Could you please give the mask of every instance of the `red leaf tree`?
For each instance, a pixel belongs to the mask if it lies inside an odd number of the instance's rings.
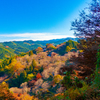
[[[37,73],[36,78],[38,79],[42,78],[41,74],[39,73]]]

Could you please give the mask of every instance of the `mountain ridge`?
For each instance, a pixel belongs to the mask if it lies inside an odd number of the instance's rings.
[[[18,41],[14,41],[4,42],[0,43],[0,49],[1,47],[4,49],[1,50],[2,56],[3,57],[0,57],[1,60],[6,58],[9,57],[20,54],[21,53],[25,53],[31,50],[36,49],[39,47],[43,47],[48,43],[50,43],[56,46],[57,45],[65,42],[69,40],[72,40],[77,41],[78,39],[79,38],[75,38],[67,37],[68,38],[54,39],[50,40],[46,40],[40,41],[41,40],[36,41],[30,40]],[[5,53],[7,55],[5,58]],[[6,53],[7,50],[9,53]]]

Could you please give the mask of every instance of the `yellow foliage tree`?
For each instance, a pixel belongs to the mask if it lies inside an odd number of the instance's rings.
[[[8,70],[8,73],[11,74],[14,72],[13,68],[17,62],[17,60],[16,59],[12,59],[11,63],[7,66],[5,66],[5,70]]]
[[[12,63],[8,66],[12,66],[10,67],[14,66],[16,66],[14,65],[18,62],[16,61],[18,60],[14,59],[10,62]]]
[[[72,48],[68,46],[66,48],[66,52],[69,52]]]
[[[54,76],[54,82],[57,83],[59,83],[62,79],[63,81],[63,76],[59,75],[55,75],[57,76]]]
[[[20,99],[23,100],[35,100],[32,98],[34,97],[27,94],[24,94],[20,96]]]
[[[84,52],[82,51],[84,50],[79,50],[80,53]]]
[[[20,62],[17,62],[13,68],[14,70],[18,70],[20,68],[24,68],[24,64],[23,66]]]
[[[19,61],[18,63],[16,59],[14,59],[10,62],[12,63],[7,66],[5,66],[5,69],[7,69],[9,74],[11,74],[16,71],[20,68],[24,68],[24,64],[23,66]]]
[[[29,74],[28,73],[27,79],[30,80],[34,77],[33,73]]]

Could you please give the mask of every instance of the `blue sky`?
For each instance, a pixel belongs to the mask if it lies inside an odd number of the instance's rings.
[[[60,38],[65,38],[70,36],[74,37],[73,33],[75,32],[71,31],[70,32],[71,22],[72,21],[79,16],[79,11],[83,10],[86,6],[87,7],[91,0],[0,0],[0,42],[6,41],[21,40],[44,40]]]

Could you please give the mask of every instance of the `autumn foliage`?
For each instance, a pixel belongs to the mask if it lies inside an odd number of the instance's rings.
[[[39,47],[35,50],[38,52],[42,52],[43,50],[43,48]]]
[[[52,44],[46,44],[47,51],[48,50],[56,49],[56,47]]]
[[[0,83],[0,100],[17,100],[10,91],[9,92],[8,86],[4,81],[1,85]]]
[[[42,78],[41,74],[39,73],[37,73],[36,78],[38,79]]]

